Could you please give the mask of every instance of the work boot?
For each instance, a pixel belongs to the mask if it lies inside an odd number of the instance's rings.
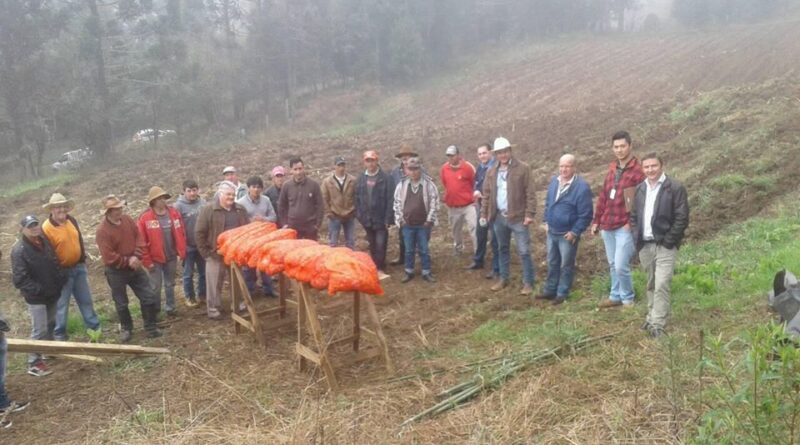
[[[493,271],[489,271],[484,277],[485,279],[490,280],[497,278],[498,278],[498,274],[497,273]]]
[[[162,332],[158,329],[157,324],[157,319],[158,313],[160,309],[158,305],[142,305],[142,315],[144,323],[144,327],[148,338],[156,338],[162,336]]]
[[[527,284],[526,283],[520,291],[520,295],[527,296],[532,294],[533,290],[531,285]]]
[[[132,339],[132,334],[131,330],[123,329],[120,330],[119,339],[120,343],[129,343]]]
[[[117,312],[120,324],[120,341],[122,342],[124,337],[123,333],[127,331],[128,333],[127,341],[130,341],[133,328],[133,323],[128,306],[117,310]]]
[[[508,280],[500,278],[490,289],[492,291],[499,291],[503,289],[508,286],[509,283]]]
[[[412,280],[414,276],[414,274],[412,273],[405,273],[404,277],[401,279],[401,283],[406,283]]]
[[[431,283],[435,283],[437,281],[434,276],[430,273],[425,273],[423,274],[422,275],[422,279],[427,282]]]
[[[478,270],[483,268],[483,265],[475,262],[472,262],[471,264],[465,267],[465,270]]]
[[[601,309],[617,307],[622,305],[622,303],[623,302],[614,300],[606,299],[597,306]]]

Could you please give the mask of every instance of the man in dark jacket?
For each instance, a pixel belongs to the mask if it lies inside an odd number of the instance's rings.
[[[379,271],[385,271],[386,254],[388,237],[388,228],[394,221],[393,203],[395,186],[391,177],[380,168],[378,153],[372,149],[363,153],[363,158],[366,169],[358,178],[355,195],[356,209],[356,217],[365,229],[371,256]]]
[[[566,154],[559,159],[559,175],[553,177],[547,191],[544,214],[545,228],[547,232],[548,275],[542,293],[535,299],[550,300],[554,306],[563,303],[568,296],[573,281],[575,260],[581,234],[589,227],[593,215],[592,192],[587,182],[576,174],[576,161],[574,155]]]
[[[496,163],[496,161],[491,153],[492,143],[481,144],[477,149],[477,154],[479,161],[476,170],[474,182],[473,193],[477,212],[477,217],[476,240],[477,244],[473,261],[467,268],[469,270],[478,270],[483,268],[486,252],[486,247],[487,241],[490,243],[492,254],[491,270],[485,276],[486,279],[494,279],[500,277],[499,266],[499,255],[497,238],[494,232],[493,227],[489,225],[483,226],[479,224],[481,208],[484,204],[482,197],[482,193],[484,181],[487,173]]]
[[[132,338],[133,323],[128,306],[129,302],[126,288],[130,287],[139,300],[144,327],[149,338],[161,337],[162,333],[156,326],[160,306],[158,298],[151,285],[150,279],[142,261],[146,246],[134,220],[123,211],[127,203],[114,195],[108,195],[103,200],[105,214],[96,231],[96,242],[105,267],[105,274],[120,322],[120,341],[127,344]]]
[[[48,239],[43,234],[38,219],[30,214],[21,220],[21,236],[12,248],[11,259],[14,286],[19,289],[27,304],[32,323],[31,339],[36,340],[53,340],[57,305],[63,287],[67,280],[66,274],[60,267],[54,250]],[[28,357],[28,374],[35,376],[43,376],[51,374],[40,353],[31,353]]]
[[[183,220],[186,242],[186,256],[184,261],[182,279],[185,299],[187,307],[196,307],[198,304],[197,300],[204,304],[206,299],[206,286],[205,261],[198,251],[195,238],[195,225],[201,208],[206,205],[206,201],[200,196],[198,183],[191,179],[183,182],[183,193],[176,201],[175,207],[179,212]],[[193,279],[195,267],[198,275],[197,293],[196,294]]]
[[[299,239],[306,239],[317,240],[319,228],[322,222],[324,213],[324,205],[320,184],[307,176],[302,159],[294,158],[289,161],[292,179],[283,185],[279,199],[278,212],[281,227],[288,227],[297,230]]]
[[[217,250],[217,237],[223,232],[243,225],[248,223],[248,217],[245,207],[235,203],[236,185],[224,180],[220,185],[213,201],[201,210],[196,224],[195,235],[198,250],[205,260],[206,265],[207,314],[210,319],[217,320],[222,320],[221,308],[222,304],[221,291],[227,271],[222,258]]]
[[[652,338],[663,336],[670,309],[670,290],[676,257],[689,221],[689,209],[687,193],[683,185],[677,181],[666,176],[663,171],[663,161],[655,154],[648,154],[642,160],[642,166],[646,179],[636,188],[630,222],[633,228],[641,265],[647,277],[647,298],[648,314],[643,328],[647,330]]]
[[[283,166],[275,166],[271,171],[271,180],[272,184],[264,193],[269,199],[277,216],[279,221],[281,216],[277,214],[278,210],[278,204],[281,190],[285,179],[286,171]]]

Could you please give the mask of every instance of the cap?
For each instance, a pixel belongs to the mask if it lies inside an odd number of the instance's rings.
[[[446,155],[448,156],[455,155],[459,154],[459,150],[457,146],[453,145],[450,146],[446,148]]]
[[[224,168],[222,173],[223,175],[229,173],[236,173],[236,168],[232,166],[228,166]]]
[[[378,160],[379,158],[378,153],[374,150],[368,150],[363,153],[363,160],[369,160],[367,159]]]
[[[283,166],[275,166],[271,171],[271,176],[285,176],[286,174],[285,170]]]
[[[492,151],[494,151],[492,152],[504,150],[512,147],[510,143],[506,138],[502,137],[499,137],[494,140]]]
[[[21,227],[26,228],[40,224],[39,223],[39,221],[37,217],[33,215],[28,215],[23,218],[22,219],[20,223]]]
[[[341,156],[337,156],[334,160],[334,165],[337,165],[346,164],[346,163],[345,159]]]
[[[413,170],[420,169],[421,167],[421,162],[419,158],[417,157],[411,157],[406,161],[405,165],[407,169]]]

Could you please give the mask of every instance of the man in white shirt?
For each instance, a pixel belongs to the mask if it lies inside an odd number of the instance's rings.
[[[642,166],[646,179],[636,189],[630,222],[634,230],[641,265],[647,277],[647,300],[648,312],[643,328],[654,338],[664,335],[666,324],[670,311],[670,289],[677,252],[689,222],[689,208],[686,190],[682,184],[663,173],[663,161],[655,154],[649,154],[642,159]]]

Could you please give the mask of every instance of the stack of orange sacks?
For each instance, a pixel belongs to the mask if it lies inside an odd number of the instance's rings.
[[[333,296],[337,293],[357,291],[373,295],[383,295],[383,290],[380,285],[375,264],[366,253],[353,251],[348,248],[334,248],[309,240],[298,240],[296,231],[292,229],[279,229],[271,222],[254,222],[244,226],[224,232],[217,238],[218,250],[223,256],[226,265],[235,264],[257,269],[271,275],[282,273],[300,282],[307,283],[313,287],[322,290],[327,289],[329,295]]]

